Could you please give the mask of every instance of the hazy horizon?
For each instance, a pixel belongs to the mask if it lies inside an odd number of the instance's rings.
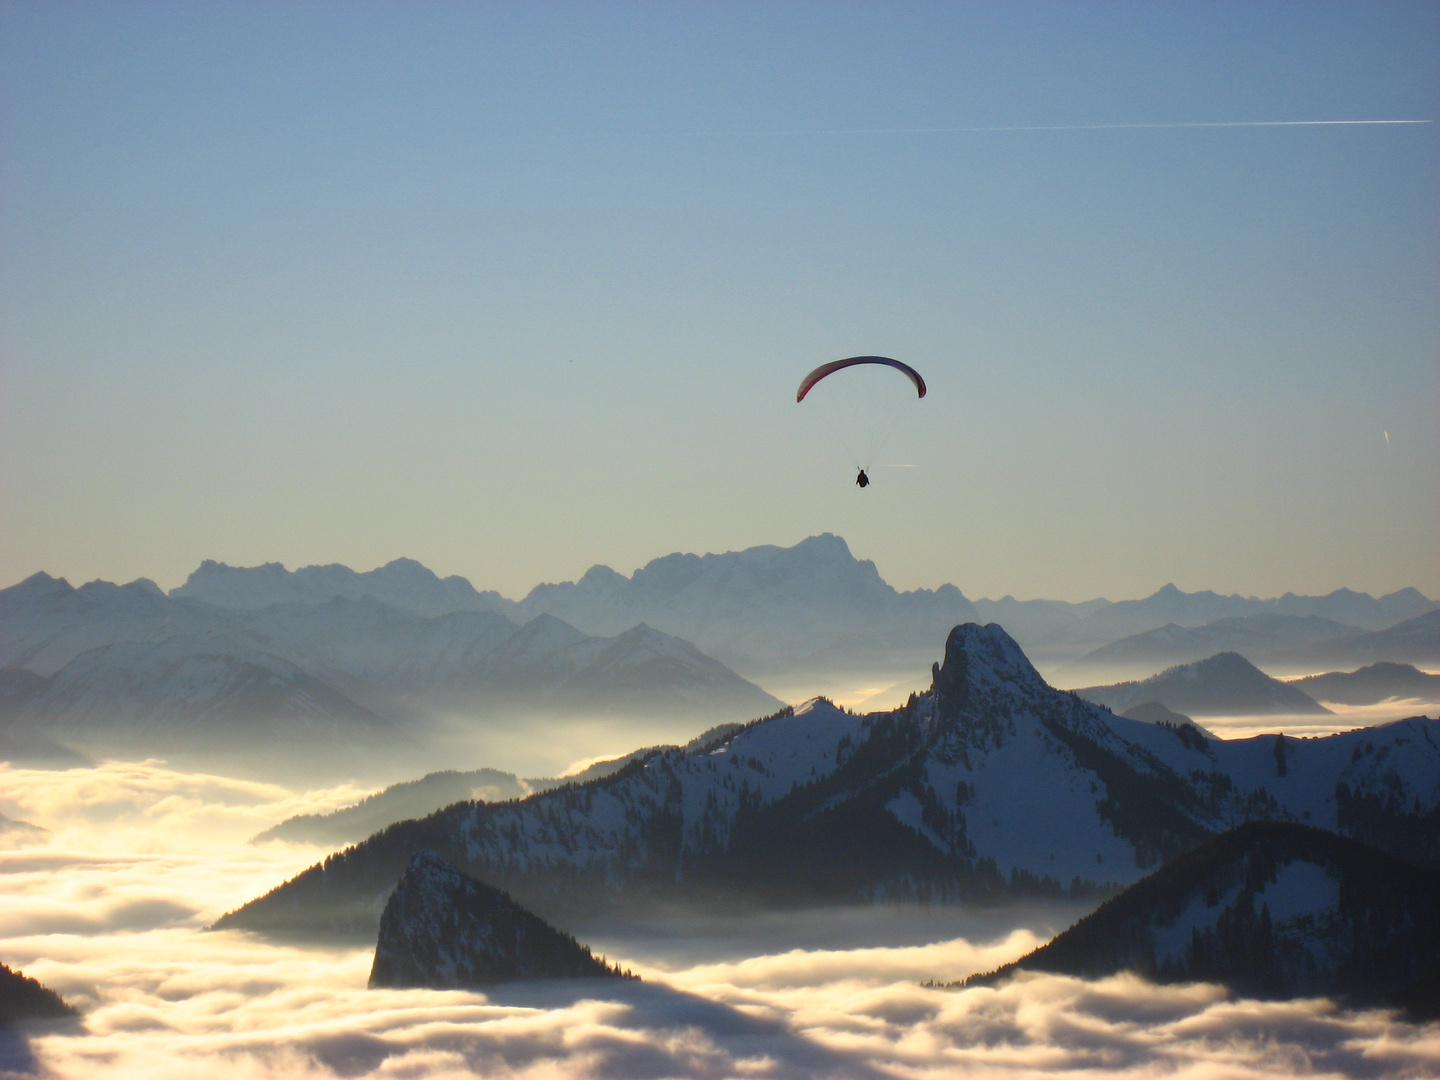
[[[41,572],[77,587],[97,580],[122,585],[144,580],[152,582],[168,594],[181,587],[204,562],[213,561],[238,569],[254,569],[269,565],[280,565],[287,573],[316,567],[341,566],[363,574],[401,560],[416,561],[442,579],[458,575],[479,592],[494,591],[507,600],[518,601],[540,586],[578,581],[589,569],[605,566],[629,578],[656,559],[675,554],[718,555],[745,548],[713,551],[677,551],[657,553],[627,569],[598,562],[589,564],[571,578],[544,577],[509,593],[495,586],[459,573],[446,573],[406,554],[395,555],[373,565],[348,565],[334,560],[289,564],[277,559],[261,558],[249,564],[230,564],[204,555],[188,570],[166,580],[142,573],[129,578],[85,578],[58,573],[47,567],[40,567],[0,586],[3,590]],[[968,590],[959,581],[947,580],[902,587],[890,579],[877,562],[877,570],[884,581],[898,591],[933,590],[945,585],[954,585],[970,600],[1000,600],[1008,597],[1019,601],[1050,600],[1079,604],[1101,600],[1111,602],[1144,599],[1171,585],[1186,593],[1214,592],[1218,595],[1272,600],[1288,593],[1301,596],[1325,596],[1344,589],[1363,594],[1368,591],[1344,583],[1318,593],[1303,593],[1289,588],[1260,594],[1230,591],[1199,585],[1193,588],[1182,587],[1173,578],[1162,581],[1146,591],[1133,595],[1066,597],[1050,595],[1025,595],[1014,590],[982,595]],[[1438,599],[1411,583],[1383,592],[1367,593],[1378,598],[1414,587],[1429,599]],[[874,558],[851,549],[856,560],[876,562]],[[752,546],[786,547],[794,545],[762,542]]]

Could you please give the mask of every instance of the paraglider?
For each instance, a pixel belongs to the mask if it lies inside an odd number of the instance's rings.
[[[857,365],[880,365],[892,367],[906,375],[916,387],[919,397],[923,398],[927,392],[927,387],[922,377],[915,369],[900,361],[885,357],[875,356],[858,356],[823,364],[812,371],[803,379],[797,393],[796,402],[801,402],[813,387],[823,379],[837,371]]]
[[[878,446],[878,435],[892,424],[881,420],[874,406],[879,399],[891,399],[887,375],[875,387],[866,387],[855,402],[858,406],[849,422],[837,424],[835,416],[828,418],[851,453],[857,469],[855,485],[863,490],[871,485],[869,474]],[[895,359],[879,356],[857,356],[822,364],[804,377],[797,392],[796,401],[801,403],[818,383],[837,372],[861,365],[869,365],[892,368],[911,381],[920,399],[926,396],[927,388],[923,377],[911,366]],[[885,412],[899,404],[903,397],[898,393],[901,383],[888,407],[878,411]],[[854,398],[856,387],[846,387],[847,392]],[[885,391],[873,394],[868,392],[873,389]]]

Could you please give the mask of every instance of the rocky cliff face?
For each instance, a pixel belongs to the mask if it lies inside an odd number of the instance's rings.
[[[594,977],[619,977],[621,973],[591,955],[590,950],[514,902],[508,895],[462,874],[430,850],[417,852],[391,895],[382,915],[369,986],[444,989],[468,988],[521,979]]]

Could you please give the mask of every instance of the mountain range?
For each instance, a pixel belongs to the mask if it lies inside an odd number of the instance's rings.
[[[1172,623],[1121,639],[1090,652],[1062,667],[1057,676],[1071,671],[1093,673],[1099,671],[1131,675],[1201,659],[1222,652],[1236,652],[1276,673],[1310,672],[1328,666],[1352,666],[1380,659],[1440,668],[1440,611],[1431,611],[1377,631],[1368,631],[1313,615],[1260,614],[1226,617],[1201,626],[1179,626]]]
[[[1225,645],[1252,658],[1304,647],[1315,665],[1344,666],[1337,658],[1425,663],[1440,655],[1440,608],[1411,588],[1378,599],[1343,589],[1324,597],[1246,598],[1165,588],[1138,601],[969,600],[954,586],[900,593],[885,582],[872,562],[856,559],[842,539],[825,533],[788,548],[766,546],[721,554],[664,556],[627,577],[597,565],[576,582],[541,585],[516,602],[402,559],[361,574],[342,566],[232,568],[209,560],[169,595],[146,579],[120,585],[97,581],[77,588],[41,573],[0,592],[0,756],[51,765],[84,760],[84,753],[223,753],[239,745],[264,769],[280,759],[321,763],[333,774],[357,775],[397,747],[441,746],[413,764],[432,768],[480,730],[563,717],[655,718],[667,728],[659,736],[773,712],[781,703],[745,677],[773,679],[793,698],[842,672],[854,686],[920,685],[934,639],[967,619],[1000,622],[1028,650],[1053,661],[1090,648],[1090,660],[1128,656],[1148,674],[1159,657]],[[315,755],[270,753],[271,747],[317,747]],[[1141,636],[1117,643],[1112,636],[1139,628]]]
[[[163,592],[144,581],[118,586],[96,581],[78,588],[39,573],[0,594],[0,734],[23,752],[28,740],[53,739],[84,748],[155,753],[187,748],[250,746],[263,758],[277,745],[324,747],[346,768],[381,748],[405,744],[441,717],[482,722],[506,715],[663,715],[699,725],[751,718],[777,708],[780,702],[689,644],[640,624],[610,638],[592,637],[547,614],[520,625],[488,609],[427,616],[369,596],[229,609]]]
[[[506,803],[461,802],[420,820],[404,822],[330,857],[215,924],[287,936],[356,938],[374,934],[376,914],[416,850],[431,849],[467,874],[503,889],[537,913],[564,924],[601,910],[643,911],[647,903],[778,905],[914,899],[941,901],[1023,894],[1087,896],[1131,884],[1159,865],[1241,821],[1263,818],[1298,820],[1342,832],[1417,862],[1440,863],[1440,735],[1436,721],[1420,717],[1324,738],[1215,740],[1196,727],[1129,720],[1046,683],[1001,627],[965,624],[950,632],[929,690],[898,710],[858,717],[817,699],[689,748],[656,749],[609,776]]]
[[[428,615],[489,611],[523,624],[541,614],[552,615],[593,636],[613,636],[642,622],[686,641],[759,682],[798,669],[832,671],[860,664],[878,670],[907,669],[927,657],[935,639],[960,622],[1000,623],[1041,665],[1057,665],[1123,638],[1168,625],[1192,629],[1220,620],[1262,615],[1325,620],[1353,632],[1382,630],[1440,607],[1411,587],[1379,598],[1341,588],[1325,596],[1286,595],[1271,599],[1182,591],[1170,583],[1143,600],[1066,602],[1049,600],[969,599],[954,585],[900,592],[885,582],[872,561],[857,559],[841,537],[821,533],[787,548],[769,545],[716,554],[675,553],[655,559],[628,576],[603,565],[594,566],[575,582],[538,584],[520,601],[476,590],[460,577],[440,578],[413,561],[401,559],[363,574],[336,565],[285,571],[278,563],[243,569],[207,561],[171,594],[237,609],[371,595],[390,606]],[[1162,659],[1158,666],[1194,659],[1237,646],[1220,645],[1192,656]],[[1388,658],[1425,665],[1436,661],[1377,655],[1360,657],[1355,665]]]

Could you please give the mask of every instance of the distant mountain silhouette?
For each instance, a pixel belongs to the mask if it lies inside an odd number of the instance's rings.
[[[76,1017],[78,1013],[57,994],[37,981],[0,962],[0,1026],[41,1019],[64,1019]]]
[[[1294,823],[1260,820],[1239,826],[1169,863],[1104,904],[1043,947],[996,972],[970,979],[967,984],[992,983],[1018,970],[1051,971],[1095,979],[1128,969],[1160,982],[1215,981],[1247,996],[1278,997],[1325,995],[1356,1003],[1384,1002],[1405,1005],[1430,1017],[1440,1013],[1440,871],[1406,862],[1336,834]]]
[[[662,748],[651,747],[613,759],[597,762],[567,777],[521,779],[511,773],[487,768],[467,772],[445,771],[428,774],[420,779],[394,784],[352,806],[324,814],[296,815],[252,837],[251,844],[275,840],[310,843],[340,847],[355,842],[403,820],[425,817],[456,803],[470,801],[500,802],[608,776],[640,757],[647,757]],[[744,726],[737,723],[722,725],[698,737],[691,746],[708,743]]]
[[[1121,674],[1190,662],[1224,651],[1239,652],[1253,662],[1281,672],[1313,670],[1317,665],[1354,666],[1378,660],[1440,667],[1440,611],[1432,611],[1378,631],[1369,631],[1312,615],[1301,616],[1266,613],[1222,618],[1200,626],[1166,625],[1111,642],[1068,663],[1055,674],[1060,677],[1086,672]]]
[[[1423,673],[1409,664],[1377,663],[1352,672],[1330,672],[1298,679],[1290,683],[1317,700],[1359,706],[1375,704],[1392,698],[1440,701],[1440,675]]]
[[[1440,610],[1434,610],[1378,631],[1331,642],[1322,642],[1296,653],[1292,660],[1309,668],[1348,669],[1383,661],[1413,665],[1427,669],[1440,668]]]
[[[480,987],[513,980],[545,978],[620,977],[621,972],[593,956],[591,951],[511,900],[506,894],[464,875],[433,852],[423,850],[415,855],[389,898],[381,916],[369,987],[449,989]]]
[[[457,612],[502,611],[508,603],[495,592],[478,593],[467,580],[456,575],[442,579],[415,560],[400,558],[374,570],[361,573],[339,564],[308,566],[289,572],[278,562],[250,568],[233,567],[207,559],[170,595],[232,609],[258,609],[277,604],[321,604],[337,599],[358,600],[369,596],[387,605],[425,616],[437,616]]]
[[[1266,817],[1301,820],[1346,832],[1417,861],[1440,863],[1440,730],[1423,717],[1323,738],[1215,740],[1193,725],[1168,726],[1123,718],[1045,683],[1000,627],[967,624],[953,629],[929,691],[894,711],[855,717],[819,699],[688,746],[647,751],[607,777],[560,787],[513,803],[461,803],[419,820],[400,822],[309,869],[216,923],[282,936],[351,939],[373,933],[375,913],[415,852],[427,848],[546,917],[562,922],[606,911],[641,912],[650,903],[778,906],[906,900],[943,902],[1017,895],[1087,896],[1131,882],[1241,820]]]
[[[763,546],[718,554],[672,554],[652,561],[629,577],[597,565],[576,582],[539,585],[520,602],[500,609],[521,620],[548,612],[592,634],[613,634],[640,621],[690,641],[752,678],[800,669],[829,670],[861,664],[872,670],[904,668],[925,654],[929,641],[959,621],[998,622],[1032,654],[1048,664],[1068,660],[1118,639],[1168,624],[1191,628],[1223,618],[1266,613],[1299,618],[1312,617],[1374,631],[1440,607],[1412,588],[1378,598],[1341,588],[1324,597],[1284,596],[1272,599],[1183,592],[1171,583],[1145,599],[1112,603],[1104,598],[1078,603],[1047,600],[967,599],[953,584],[901,593],[885,583],[872,563],[854,557],[842,538],[824,533],[787,548]]]
[[[1074,691],[1082,697],[1119,713],[1148,701],[1191,716],[1277,714],[1322,714],[1330,712],[1296,687],[1267,676],[1241,655],[1228,651],[1199,662],[1173,667],[1145,680],[1082,688]]]
[[[1378,599],[1341,588],[1325,596],[1305,597],[1290,593],[1271,599],[1218,594],[1210,591],[1186,593],[1170,583],[1142,600],[1121,601],[1098,608],[1074,627],[1070,635],[1075,638],[1100,638],[1110,642],[1169,624],[1184,628],[1201,627],[1223,619],[1269,614],[1301,619],[1314,618],[1367,630],[1380,630],[1440,607],[1411,587]]]
[[[464,772],[450,771],[431,773],[420,779],[393,785],[351,806],[325,814],[309,814],[292,817],[252,838],[252,843],[276,840],[343,846],[377,832],[398,821],[426,816],[448,805],[469,800],[501,801],[523,797],[531,792],[515,775],[490,768]]]
[[[1225,617],[1200,626],[1187,627],[1172,623],[1115,641],[1076,659],[1058,673],[1062,676],[1070,671],[1121,674],[1133,674],[1202,660],[1222,652],[1238,652],[1254,663],[1282,662],[1313,646],[1363,637],[1366,631],[1319,617],[1263,613],[1251,615]]]

